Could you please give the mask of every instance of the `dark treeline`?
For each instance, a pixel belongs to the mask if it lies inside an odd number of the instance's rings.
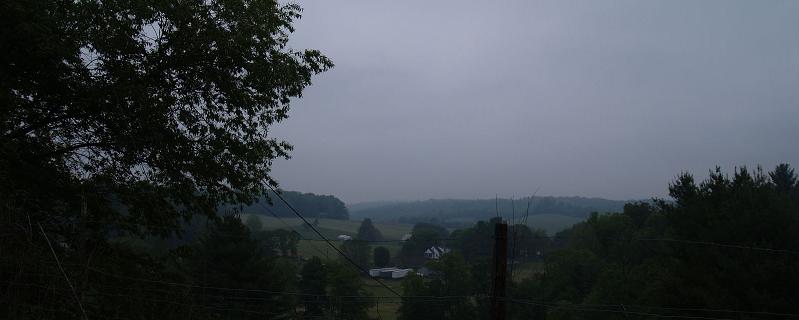
[[[278,237],[270,244],[254,237],[236,218],[219,216],[219,209],[252,202],[279,185],[271,175],[273,160],[287,158],[293,146],[271,135],[271,126],[287,118],[292,99],[299,97],[315,75],[334,66],[320,51],[290,48],[286,43],[302,10],[298,5],[273,1],[79,1],[13,0],[0,2],[1,40],[0,70],[0,319],[249,319],[280,318],[295,314],[297,265],[294,258],[276,254],[292,237]],[[145,244],[154,239],[179,239],[168,246],[154,248]],[[317,211],[347,216],[333,204]],[[346,291],[359,282],[349,281],[346,289],[336,289],[334,280],[329,290]]]
[[[458,221],[488,219],[495,215],[497,211],[504,215],[510,215],[512,211],[521,215],[526,214],[528,202],[530,202],[529,214],[557,214],[582,218],[586,217],[592,212],[617,212],[623,208],[625,201],[620,201],[597,198],[571,197],[525,197],[517,199],[485,199],[475,200],[435,199],[412,202],[378,203],[369,205],[355,206],[351,213],[355,217],[368,217],[378,220],[394,220],[407,223],[427,222],[451,226],[458,226],[463,224]]]
[[[3,279],[2,314],[7,319],[83,319],[83,312],[90,319],[296,319],[306,317],[323,317],[327,319],[367,319],[367,311],[374,303],[364,288],[362,274],[342,259],[301,261],[296,250],[301,236],[295,231],[280,229],[262,231],[260,221],[252,216],[244,223],[236,216],[231,215],[192,224],[192,240],[184,239],[176,246],[173,239],[154,236],[141,239],[134,237],[112,237],[93,245],[89,264],[75,263],[76,250],[63,238],[56,235],[49,242],[38,235],[36,229],[21,230],[26,237],[8,239],[4,245],[1,275]],[[52,243],[59,261],[48,249]],[[48,225],[46,233],[51,234],[54,226]],[[355,251],[347,249],[347,254],[354,256]],[[355,257],[363,261],[369,257]]]
[[[531,273],[518,273],[509,284],[509,312],[512,319],[616,319],[672,317],[755,319],[785,318],[779,314],[799,314],[799,272],[799,211],[799,187],[796,174],[788,165],[781,165],[769,173],[738,168],[730,177],[717,169],[704,181],[696,182],[691,174],[683,174],[668,187],[674,202],[630,203],[620,213],[592,214],[589,219],[551,237],[531,236],[532,241],[508,252],[516,257],[509,265],[519,268],[519,261],[529,260],[530,255],[520,254],[520,250],[544,250],[543,259]],[[490,266],[491,223],[479,223],[472,228],[452,232],[454,253],[427,265],[440,271],[433,280],[411,277],[404,282],[405,295],[438,295],[461,296],[468,292],[474,297],[456,299],[435,309],[408,297],[401,309],[402,319],[418,319],[423,316],[447,319],[481,319],[487,312],[484,296],[488,293]]]
[[[395,262],[404,266],[417,267],[425,264],[428,259],[423,255],[426,249],[435,246],[456,251],[469,262],[478,262],[483,259],[489,259],[493,253],[494,224],[503,221],[498,216],[488,221],[479,221],[469,228],[459,229],[449,232],[444,226],[426,223],[417,223],[412,230],[410,239],[404,242],[396,257]],[[533,229],[523,224],[510,225],[511,237],[508,244],[509,252],[513,250],[516,261],[537,261],[553,245],[543,229]]]
[[[348,210],[345,204],[339,199],[331,195],[319,195],[311,193],[304,193],[293,191],[281,191],[281,196],[297,210],[303,214],[306,218],[323,218],[347,220],[349,216]],[[267,209],[279,217],[296,217],[295,213],[282,201],[269,190],[266,195],[259,198],[257,203],[239,208],[243,213],[257,214],[271,216]],[[220,210],[223,211],[237,207],[233,206],[228,206]]]

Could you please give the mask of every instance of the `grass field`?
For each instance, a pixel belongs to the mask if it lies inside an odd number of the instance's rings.
[[[514,281],[520,281],[523,279],[532,278],[535,274],[544,272],[544,264],[541,262],[527,262],[514,266]]]
[[[335,233],[334,237],[340,234],[355,236],[362,220],[319,219],[319,230],[329,232],[331,235]],[[261,219],[264,229],[270,230],[273,229],[286,229],[287,225],[301,233],[306,229],[302,221],[298,218],[283,218],[279,219],[269,216],[255,215]],[[373,224],[382,233],[384,238],[388,240],[399,240],[405,234],[410,232],[413,226],[409,224],[395,223],[376,223]],[[244,214],[241,219],[245,222],[249,215]],[[313,219],[308,220],[313,221]]]
[[[373,318],[384,320],[395,320],[398,316],[398,310],[400,306],[400,300],[397,298],[387,298],[385,299],[378,299],[377,304],[369,310],[369,315]],[[368,277],[363,277],[364,286],[371,295],[377,297],[393,297],[394,294]],[[402,280],[400,279],[383,279],[384,283],[397,292],[402,295],[403,293],[401,286]]]
[[[361,220],[349,220],[319,219],[319,223],[317,229],[327,238],[339,246],[342,242],[335,239],[339,235],[344,235],[355,236],[361,223]],[[264,229],[268,230],[281,229],[290,229],[295,230],[300,233],[303,238],[308,239],[319,239],[319,237],[311,230],[305,226],[301,219],[297,218],[283,218],[279,219],[272,217],[260,215],[255,216],[260,218]],[[317,256],[321,258],[337,258],[337,253],[324,242],[311,240],[301,240],[298,246],[298,252],[300,256],[307,257]],[[375,227],[381,232],[385,240],[399,240],[404,235],[412,230],[412,225],[399,223],[374,223]],[[382,243],[378,245],[388,248],[391,253],[391,256],[395,256],[400,247],[400,243]],[[241,216],[244,222],[250,217],[246,214]]]
[[[318,230],[335,244],[340,245],[342,241],[336,240],[336,236],[343,234],[352,236],[356,236],[361,220],[347,220],[319,219]],[[546,229],[550,234],[569,227],[575,223],[582,221],[582,219],[556,215],[541,214],[528,217],[528,223],[531,227]],[[290,229],[298,231],[304,239],[318,239],[317,235],[307,228],[299,218],[279,218],[257,215],[261,220],[264,229],[268,230],[281,229]],[[301,240],[298,245],[298,253],[305,258],[315,256],[325,259],[339,259],[338,253],[323,241]],[[386,320],[397,320],[400,300],[396,298],[378,299],[378,304],[369,309],[370,317]],[[412,224],[374,222],[375,227],[380,230],[386,240],[399,240],[404,235],[412,230]],[[514,273],[516,281],[532,276],[536,273],[543,271],[543,264],[536,262],[529,262],[516,266]],[[367,276],[363,276],[364,288],[374,297],[392,297],[394,294]],[[384,283],[402,295],[401,279],[383,279]],[[389,243],[377,244],[389,248],[392,258],[401,247],[401,243]],[[242,214],[242,220],[246,221],[250,216]]]

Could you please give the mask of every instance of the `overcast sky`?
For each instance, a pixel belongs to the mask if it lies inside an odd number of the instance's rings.
[[[491,198],[529,195],[539,188],[539,194],[592,196],[616,199],[638,199],[666,195],[667,184],[682,170],[704,175],[713,166],[762,165],[768,169],[781,162],[799,164],[799,1],[666,0],[660,1],[529,1],[301,0],[305,12],[290,45],[295,48],[316,48],[332,58],[337,67],[317,77],[302,99],[294,101],[289,118],[273,131],[296,146],[291,160],[275,162],[274,173],[285,189],[336,195],[348,203],[376,200],[417,200],[433,198]]]

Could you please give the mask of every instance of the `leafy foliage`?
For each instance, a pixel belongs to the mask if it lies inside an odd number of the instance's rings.
[[[731,177],[716,168],[704,182],[696,183],[692,175],[683,173],[668,187],[674,202],[657,201],[655,206],[645,203],[627,204],[621,214],[593,214],[587,221],[557,235],[552,245],[560,247],[546,256],[544,271],[512,287],[516,297],[554,303],[557,307],[514,305],[512,313],[520,319],[532,317],[551,319],[567,318],[618,319],[624,317],[623,313],[578,311],[584,306],[609,305],[625,305],[628,311],[661,314],[673,316],[727,317],[724,312],[700,311],[696,309],[742,310],[742,318],[753,319],[771,317],[758,312],[799,313],[793,301],[799,299],[794,289],[799,283],[799,277],[792,270],[799,268],[799,257],[779,249],[794,250],[799,247],[795,234],[799,231],[799,197],[794,196],[797,189],[796,176],[787,165],[781,165],[767,175],[759,169],[752,172],[745,168],[736,169]],[[657,306],[680,307],[684,309],[662,309]]]
[[[294,21],[300,17],[301,7],[270,0],[178,1],[11,1],[0,3],[0,35],[4,49],[0,59],[0,218],[3,222],[0,269],[0,279],[9,286],[2,293],[2,318],[27,319],[83,317],[59,270],[52,263],[57,257],[74,282],[77,299],[92,318],[129,318],[252,317],[218,311],[217,299],[179,286],[164,288],[146,282],[118,279],[120,275],[185,284],[198,283],[288,290],[294,282],[282,276],[294,272],[291,265],[273,256],[238,222],[216,218],[220,205],[248,203],[263,195],[265,186],[278,187],[270,175],[272,160],[287,157],[292,146],[269,135],[270,126],[287,118],[291,100],[300,96],[313,75],[333,67],[331,61],[315,50],[296,51],[286,46]],[[157,256],[125,241],[152,235],[182,237],[182,227],[196,216],[209,216],[210,230],[198,243],[193,232],[187,245]],[[256,306],[242,302],[235,308],[275,315],[294,305],[283,297],[271,298]],[[21,279],[22,274],[37,271],[46,276]],[[206,258],[215,262],[205,273]],[[114,271],[113,275],[97,274],[97,270]]]
[[[793,270],[799,269],[799,240],[794,236],[799,230],[799,204],[797,176],[788,165],[780,165],[770,173],[738,167],[730,177],[717,168],[705,180],[697,183],[692,175],[683,173],[668,187],[673,201],[656,200],[651,202],[626,203],[621,213],[591,214],[587,220],[551,237],[523,226],[511,226],[511,235],[515,235],[517,252],[509,267],[520,261],[539,267],[526,277],[509,279],[509,316],[513,319],[625,319],[639,316],[686,318],[728,318],[732,314],[743,319],[771,319],[780,314],[798,314],[799,310],[793,301],[799,299],[794,289],[799,285],[799,278]],[[473,227],[454,231],[451,236],[454,251],[438,261],[429,261],[426,266],[436,271],[427,278],[412,276],[403,282],[404,293],[409,296],[450,296],[453,300],[433,305],[421,299],[406,297],[399,311],[401,319],[430,318],[455,319],[487,314],[485,294],[490,284],[488,259],[491,255],[494,222],[478,222]],[[525,259],[522,250],[542,250],[544,259]],[[510,243],[509,254],[514,255],[514,246]],[[474,295],[467,299],[460,299],[464,295]]]
[[[323,218],[345,220],[349,219],[349,213],[344,203],[339,199],[331,195],[319,195],[311,193],[304,193],[292,191],[281,191],[281,196],[307,218]],[[276,197],[270,189],[267,195],[258,199],[259,204],[254,204],[240,208],[242,212],[254,214],[283,217],[296,217],[295,213],[282,201],[270,201]],[[232,209],[239,209],[239,206],[225,206],[221,211]]]
[[[368,292],[363,287],[363,281],[358,272],[352,266],[341,263],[331,264],[331,269],[328,280],[330,285],[329,292],[331,299],[331,316],[335,319],[344,319],[363,320],[370,319],[366,311],[375,303]],[[350,299],[354,296],[360,297],[357,299]]]
[[[359,266],[364,269],[368,268],[370,264],[370,260],[371,252],[369,244],[367,242],[356,240],[348,240],[342,242],[340,250],[352,261]],[[347,263],[346,260],[342,262]],[[343,256],[341,260],[344,260]]]
[[[445,255],[438,261],[431,261],[428,266],[437,271],[439,275],[428,281],[424,281],[420,277],[413,275],[403,281],[403,294],[410,297],[403,298],[403,303],[400,309],[400,319],[419,319],[419,315],[423,318],[438,319],[478,319],[478,307],[467,296],[475,293],[470,270],[461,255],[454,253]],[[417,296],[458,297],[440,301],[445,303],[432,303]]]
[[[238,217],[226,216],[217,224],[194,246],[185,266],[192,279],[200,283],[204,287],[230,287],[242,290],[259,290],[277,292],[294,292],[296,284],[293,277],[286,277],[285,274],[296,274],[297,271],[293,264],[286,260],[269,257],[262,249],[257,240],[252,238],[247,227],[243,225]],[[265,295],[260,300],[230,299],[230,292],[216,292],[218,293],[201,295],[200,303],[207,306],[224,305],[230,309],[246,310],[252,312],[239,315],[241,317],[256,319],[262,318],[264,314],[275,314],[288,313],[296,303],[294,295]]]
[[[320,258],[313,256],[303,267],[301,273],[301,281],[299,282],[300,292],[304,294],[302,298],[302,303],[305,308],[305,314],[309,316],[322,316],[328,305],[328,301],[321,296],[326,295],[326,290],[328,281],[327,276],[327,269]]]
[[[269,126],[286,118],[291,97],[297,97],[310,82],[311,76],[332,66],[329,60],[314,50],[296,52],[286,47],[293,20],[299,17],[300,7],[269,1],[157,1],[139,5],[131,2],[15,1],[4,3],[4,42],[7,54],[3,54],[2,100],[0,116],[0,147],[8,190],[15,190],[15,198],[43,205],[45,194],[20,184],[10,172],[24,168],[53,178],[57,171],[67,180],[53,180],[105,200],[125,207],[125,219],[144,223],[175,225],[174,218],[199,213],[214,215],[218,203],[249,202],[262,192],[264,184],[277,185],[269,176],[272,159],[288,156],[291,145],[267,136]],[[105,210],[90,210],[95,214],[115,215],[120,212],[106,204]],[[46,207],[49,215],[67,212],[57,207]]]
[[[390,256],[390,251],[385,247],[379,246],[374,248],[373,253],[373,257],[374,265],[379,268],[386,267],[390,262],[391,257]]]

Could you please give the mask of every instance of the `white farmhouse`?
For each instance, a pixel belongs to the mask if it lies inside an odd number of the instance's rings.
[[[424,252],[424,256],[428,259],[438,260],[439,259],[445,254],[450,252],[451,250],[450,249],[438,246],[432,246]]]

